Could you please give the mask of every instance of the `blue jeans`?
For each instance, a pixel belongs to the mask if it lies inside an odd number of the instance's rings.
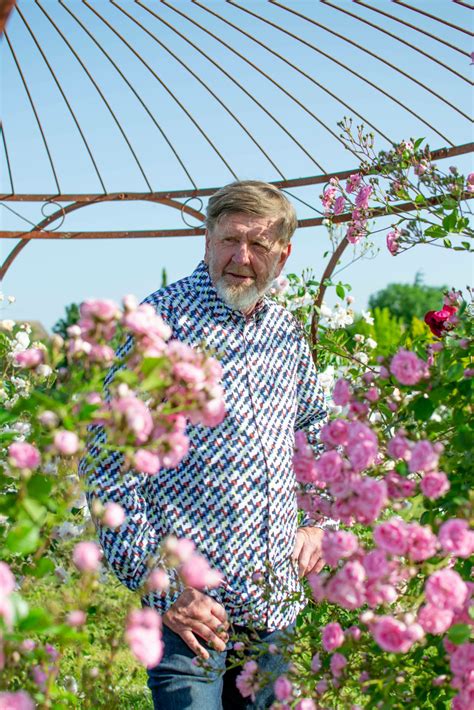
[[[232,661],[232,651],[218,652],[207,647],[210,655],[206,670],[192,662],[195,655],[178,635],[163,625],[164,654],[160,663],[147,671],[148,675],[148,686],[151,691],[155,710],[236,710],[242,708],[258,710],[269,707],[275,699],[271,682],[257,693],[255,701],[242,697],[234,682],[242,668],[225,669]],[[286,671],[288,665],[279,653],[273,654],[266,653],[256,659],[261,670],[270,673],[273,679]],[[272,631],[257,631],[261,641],[277,644],[282,635],[294,625],[288,629]],[[233,626],[236,632],[241,633],[245,631],[244,627]]]

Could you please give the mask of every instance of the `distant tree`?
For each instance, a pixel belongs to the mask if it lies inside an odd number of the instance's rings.
[[[392,283],[369,298],[369,307],[372,311],[376,308],[382,309],[387,308],[392,315],[400,319],[405,325],[410,325],[414,316],[422,320],[426,312],[430,310],[439,310],[442,305],[443,292],[447,290],[448,286],[427,286],[422,283],[422,274],[418,271],[413,284]]]
[[[65,317],[58,320],[55,324],[52,329],[53,333],[60,335],[63,339],[67,339],[68,335],[67,332],[67,328],[75,324],[79,321],[80,316],[79,309],[79,304],[73,303],[66,306],[66,312]]]

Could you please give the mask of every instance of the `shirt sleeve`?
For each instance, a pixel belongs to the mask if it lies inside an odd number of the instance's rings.
[[[298,406],[295,429],[304,431],[316,458],[324,450],[324,446],[320,440],[320,432],[322,428],[328,421],[328,414],[326,398],[318,377],[308,344],[302,334],[297,380],[297,394]],[[316,521],[306,512],[301,522],[300,527],[312,526],[330,529],[337,527],[337,522],[329,518]],[[307,484],[304,489],[310,493],[312,489],[311,484]]]

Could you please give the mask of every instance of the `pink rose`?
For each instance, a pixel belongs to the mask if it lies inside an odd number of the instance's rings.
[[[173,373],[176,378],[193,385],[201,385],[205,380],[205,375],[202,369],[191,363],[187,362],[178,362],[173,367]]]
[[[409,461],[411,454],[410,442],[404,435],[402,431],[398,431],[394,437],[388,441],[387,452],[394,460],[399,458]]]
[[[295,710],[316,710],[316,706],[313,700],[309,698],[302,698],[295,706]]]
[[[344,643],[344,633],[340,624],[336,622],[333,622],[326,625],[323,630],[322,635],[322,646],[328,653],[333,651]]]
[[[454,647],[453,651],[451,652],[450,663],[451,670],[454,675],[462,677],[467,676],[474,670],[474,643],[465,643]]]
[[[415,562],[419,562],[428,559],[436,554],[437,546],[438,542],[436,536],[429,526],[421,526],[416,523],[411,523],[408,527],[408,538],[407,542],[408,548],[408,557]]]
[[[292,698],[291,697],[293,688],[292,684],[286,676],[282,675],[277,678],[274,684],[274,693],[277,700],[281,702],[284,702]]]
[[[37,348],[31,348],[29,349],[15,353],[13,358],[15,363],[20,366],[28,369],[37,367],[39,365],[44,362],[44,350]]]
[[[380,481],[370,477],[366,477],[355,484],[354,489],[356,497],[352,499],[352,512],[357,521],[363,524],[369,524],[375,521],[379,516],[387,501],[387,487],[385,481]]]
[[[213,588],[219,586],[222,581],[222,576],[220,572],[211,568],[205,558],[199,554],[193,554],[189,559],[184,562],[180,568],[180,574],[186,584],[197,589],[202,589],[206,587]]]
[[[157,591],[161,592],[165,591],[169,588],[170,584],[170,580],[168,575],[163,569],[157,568],[152,571],[149,576],[146,583],[148,590],[153,591]]]
[[[316,460],[316,468],[318,477],[324,481],[329,483],[337,479],[341,473],[343,461],[339,454],[336,451],[333,450],[325,452]]]
[[[125,636],[132,652],[137,659],[147,668],[151,668],[157,665],[160,661],[162,657],[164,648],[161,635],[162,623],[161,618],[157,611],[150,607],[145,607],[139,610],[135,609],[128,616]]]
[[[385,480],[387,487],[388,496],[394,499],[411,497],[416,489],[416,482],[398,474],[395,470],[390,470],[386,476]]]
[[[66,622],[69,626],[74,627],[78,627],[83,626],[86,621],[86,615],[84,611],[80,610],[74,610],[69,612],[66,618]]]
[[[375,528],[373,535],[375,542],[379,548],[391,554],[398,555],[406,555],[408,544],[408,529],[407,525],[404,521],[397,518],[392,518],[380,524]]]
[[[155,453],[144,449],[138,449],[134,455],[134,465],[137,471],[151,475],[157,474],[160,469],[161,465],[160,457]]]
[[[98,545],[94,542],[88,541],[84,541],[77,544],[76,545],[73,552],[73,561],[77,568],[82,572],[93,572],[98,570],[102,556],[102,552]]]
[[[474,553],[474,532],[470,530],[467,520],[457,519],[451,519],[444,523],[439,530],[439,539],[441,546],[446,553],[451,554],[457,557],[468,558]]]
[[[35,704],[29,694],[25,691],[20,691],[16,692],[0,692],[0,710],[35,710]]]
[[[425,587],[425,594],[427,602],[441,609],[447,609],[454,610],[462,607],[468,594],[468,587],[457,572],[446,568],[433,573],[427,580]]]
[[[399,244],[400,232],[397,228],[387,233],[386,238],[386,243],[388,251],[390,252],[392,256],[397,255],[399,248]]]
[[[458,309],[456,306],[444,305],[442,309],[437,311],[429,311],[425,314],[424,319],[425,323],[427,324],[434,335],[440,338],[442,337],[453,327],[452,318],[456,313]]]
[[[226,412],[224,398],[219,399],[215,398],[205,403],[200,413],[201,422],[205,426],[214,427],[219,425],[224,419]]]
[[[368,209],[369,199],[373,189],[371,185],[363,185],[356,196],[355,201],[356,206],[360,209]]]
[[[105,323],[113,320],[120,315],[119,307],[112,300],[106,299],[93,299],[82,302],[80,306],[80,313],[82,318],[100,321]]]
[[[409,470],[412,472],[417,472],[422,471],[427,472],[436,468],[439,459],[439,455],[429,440],[422,440],[416,443],[412,451],[409,463]]]
[[[344,210],[345,206],[345,198],[342,196],[338,196],[335,200],[334,204],[333,215],[337,215],[341,214]]]
[[[0,597],[4,597],[7,596],[13,592],[15,588],[15,578],[9,567],[7,563],[0,561]]]
[[[349,561],[333,576],[327,584],[325,588],[327,599],[331,602],[347,609],[355,609],[361,606],[365,603],[365,595],[364,582],[366,575],[363,567],[358,561]]]
[[[426,604],[418,611],[418,620],[425,632],[437,635],[445,633],[452,624],[454,614],[451,609],[441,609],[431,604]]]
[[[450,484],[448,478],[444,472],[430,471],[424,475],[420,483],[420,488],[424,496],[430,499],[437,499],[446,493],[450,488]]]
[[[332,657],[330,661],[330,667],[332,675],[336,678],[340,677],[344,668],[347,664],[347,660],[343,654],[339,653],[335,653]]]
[[[67,456],[75,454],[79,449],[79,438],[74,432],[63,430],[57,432],[54,437],[54,446],[59,454]]]
[[[325,530],[322,543],[322,551],[325,562],[332,567],[336,567],[338,563],[341,559],[350,557],[358,548],[358,539],[353,533],[346,531],[339,531],[333,532]]]
[[[321,430],[320,436],[321,440],[324,443],[331,446],[343,446],[347,444],[348,436],[348,429],[349,423],[343,419],[336,419],[325,425]]]
[[[106,503],[103,514],[102,519],[102,523],[106,526],[113,528],[116,528],[122,525],[125,520],[125,512],[121,505],[117,503],[111,501]]]
[[[362,176],[357,173],[350,175],[346,183],[346,190],[349,194],[357,191],[359,187],[362,180]]]
[[[376,443],[367,439],[353,443],[349,443],[347,446],[347,454],[354,470],[359,472],[369,468],[376,458],[378,451]]]
[[[375,642],[385,651],[395,653],[405,653],[410,649],[413,644],[413,640],[406,625],[400,621],[388,616],[382,616],[377,618],[373,626],[373,634]]]
[[[14,466],[23,469],[35,470],[39,465],[41,460],[40,453],[36,447],[26,442],[14,442],[8,448],[8,454]]]
[[[322,665],[319,652],[313,655],[311,662],[311,669],[313,673],[318,673],[319,669],[320,670]]]
[[[400,349],[392,359],[390,366],[390,370],[400,383],[407,385],[413,385],[418,383],[426,374],[427,370],[426,363],[422,360],[414,353],[404,349]]]
[[[132,395],[112,399],[111,404],[112,413],[117,413],[123,417],[125,425],[135,437],[136,443],[141,444],[145,443],[153,430],[153,420],[150,411],[143,401]]]
[[[363,565],[369,580],[376,580],[385,576],[388,572],[388,564],[385,552],[380,549],[374,549],[367,553],[362,560]]]
[[[334,403],[338,406],[343,406],[347,405],[350,400],[351,394],[351,389],[348,381],[344,379],[339,379],[336,383],[333,390],[333,399]]]

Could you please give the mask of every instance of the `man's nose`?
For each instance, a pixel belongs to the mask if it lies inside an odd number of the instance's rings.
[[[248,264],[250,261],[250,254],[248,245],[244,242],[239,244],[234,253],[233,257],[233,261],[238,264]]]

